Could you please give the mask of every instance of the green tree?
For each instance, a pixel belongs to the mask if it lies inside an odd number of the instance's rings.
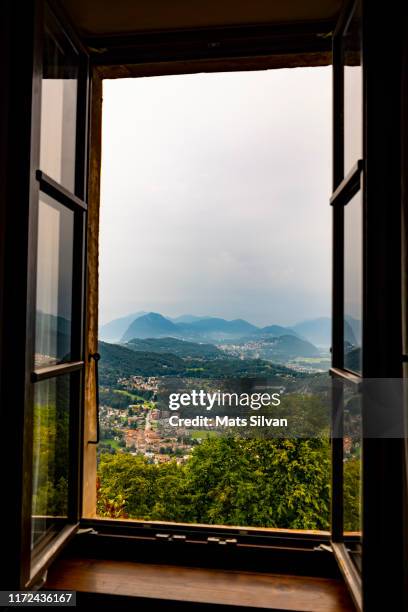
[[[344,491],[343,495],[344,501],[344,531],[361,531],[361,461],[359,457],[355,457],[347,460],[344,464]]]
[[[206,440],[195,448],[189,461],[183,467],[174,461],[157,465],[151,464],[143,457],[120,454],[114,455],[101,454],[99,468],[98,513],[104,516],[114,515],[118,508],[129,517],[150,520],[157,520],[302,529],[327,529],[329,525],[329,501],[330,457],[328,439],[282,439],[264,440],[233,437],[219,437]]]
[[[328,442],[320,439],[295,439],[253,440],[223,437],[205,441],[195,449],[188,465],[188,478],[194,516],[196,522],[304,529],[327,529],[329,520],[329,494],[330,462]]]
[[[101,455],[99,467],[98,513],[105,516],[109,509],[125,499],[122,509],[125,514],[132,518],[138,518],[148,520],[160,520],[183,521],[188,520],[188,510],[189,502],[184,469],[173,462],[157,465],[149,463],[144,457],[124,454],[110,455]]]

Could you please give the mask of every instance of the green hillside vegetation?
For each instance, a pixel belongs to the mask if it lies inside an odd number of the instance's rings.
[[[115,386],[118,378],[122,377],[126,378],[134,375],[153,376],[163,375],[165,376],[178,374],[185,369],[184,361],[179,357],[169,354],[163,354],[143,352],[137,352],[122,346],[103,342],[99,342],[99,350],[101,357],[99,364],[100,385]]]
[[[108,406],[119,409],[126,408],[131,404],[140,404],[152,398],[153,393],[150,391],[146,391],[138,390],[137,394],[128,392],[124,390],[112,389],[108,387],[104,387],[100,386],[99,392],[100,404],[103,406]]]
[[[154,353],[131,350],[123,346],[99,342],[99,350],[101,358],[99,367],[100,385],[114,387],[120,377],[128,377],[136,375],[147,376],[166,376],[211,378],[215,379],[232,378],[253,378],[260,377],[285,376],[294,377],[294,372],[282,366],[258,359],[248,359],[228,358],[216,360],[183,359],[178,356],[171,354]]]
[[[297,357],[316,357],[320,355],[320,351],[311,343],[294,335],[286,334],[275,338],[265,338],[263,341],[263,346],[260,350],[261,357],[265,359],[271,359],[285,360]]]
[[[163,338],[149,338],[145,339],[135,338],[129,341],[126,345],[127,348],[137,351],[165,354],[172,354],[182,358],[206,358],[208,359],[221,358],[225,356],[223,352],[215,346],[211,344],[202,344],[178,339],[171,337]]]
[[[46,398],[42,398],[34,404],[34,418],[33,441],[34,448],[33,459],[33,498],[32,507],[33,516],[66,516],[68,505],[69,444],[69,410],[66,391],[66,381],[60,381],[62,389],[57,389],[58,397],[58,402],[46,402]]]

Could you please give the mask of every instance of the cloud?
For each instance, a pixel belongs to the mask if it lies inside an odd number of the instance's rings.
[[[331,68],[326,67],[250,72],[188,75],[104,81],[104,92],[101,221],[101,319],[105,320],[137,310],[156,310],[172,316],[186,312],[235,318],[242,317],[259,324],[288,323],[301,319],[328,314],[330,310],[331,211],[328,202],[331,178]]]

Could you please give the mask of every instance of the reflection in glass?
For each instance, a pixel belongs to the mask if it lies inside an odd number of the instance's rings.
[[[360,190],[344,208],[344,367],[349,370],[360,373],[362,365],[362,267],[362,199]]]
[[[362,79],[361,52],[361,23],[359,2],[354,12],[344,35],[343,44],[344,82],[344,174],[346,175],[359,159],[363,158],[363,127],[362,118],[363,114],[362,97],[363,88]]]
[[[35,345],[35,363],[36,367],[59,363],[70,360],[72,293],[73,247],[74,213],[41,192],[39,204],[37,270],[36,340]]]
[[[344,426],[343,449],[343,477],[344,481],[343,488],[343,529],[351,552],[350,556],[361,571],[361,545],[362,523],[362,457],[361,453],[362,429],[362,403],[361,394],[357,393],[354,387],[344,387]]]
[[[43,75],[42,84],[41,136],[40,169],[72,192],[75,192],[75,162],[77,87],[78,75],[78,56],[69,41],[55,23],[51,15],[47,15],[45,30]]]
[[[34,407],[33,450],[33,467],[32,482],[33,486],[32,505],[32,548],[42,540],[47,540],[66,523],[68,508],[69,428],[70,376],[66,375],[40,382],[35,384]]]

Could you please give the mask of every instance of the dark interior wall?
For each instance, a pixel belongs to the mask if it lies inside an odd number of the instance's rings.
[[[0,279],[2,288],[0,294],[0,419],[3,442],[0,446],[0,488],[3,500],[0,506],[0,521],[4,528],[2,534],[2,554],[7,561],[1,573],[0,588],[19,588],[22,542],[26,529],[22,522],[23,510],[23,475],[22,457],[25,442],[23,438],[26,398],[26,380],[30,373],[27,362],[27,331],[28,259],[30,216],[30,191],[36,176],[31,167],[33,137],[31,120],[33,96],[33,75],[36,70],[33,57],[35,1],[29,0],[24,4],[24,19],[21,19],[21,5],[13,0],[5,0],[2,4],[1,62],[2,85],[0,89],[1,125],[2,131],[0,141],[0,237]]]
[[[408,379],[408,362],[407,358],[408,352],[408,7],[405,11],[404,30],[402,55],[401,120],[401,198],[402,204],[401,217],[402,251],[402,331],[403,353],[405,357],[403,376]],[[408,609],[408,544],[405,548],[405,599],[404,601],[406,609]],[[404,474],[405,478],[406,488],[408,491],[408,442],[406,439],[405,444],[405,469]],[[408,543],[408,525],[406,520],[405,527],[404,540]],[[408,517],[408,503],[405,498],[405,505],[404,512],[406,517]],[[408,429],[408,425],[406,422],[406,432]]]
[[[402,295],[403,317],[402,325],[403,327],[403,352],[406,357],[408,354],[408,15],[408,8],[405,12],[404,30],[402,56],[401,119],[401,184],[402,206]],[[408,377],[408,360],[404,366],[404,376]]]
[[[9,24],[10,22],[10,16],[9,3],[6,2],[0,22],[0,47],[1,69],[3,86],[0,89],[0,348],[2,343],[4,319],[3,318],[4,276],[4,250],[6,219],[6,184],[7,176],[6,167],[7,145],[9,137],[8,131],[9,117],[8,92],[9,88],[10,70],[9,52],[10,44],[9,36],[10,32]],[[2,352],[0,349],[0,373],[2,369]],[[1,396],[1,375],[0,377],[0,398]]]
[[[10,112],[11,94],[11,46],[12,10],[10,1],[5,1],[2,6],[2,18],[0,22],[0,49],[2,84],[0,91],[0,418],[3,433],[7,425],[7,387],[5,383],[5,375],[7,359],[6,320],[7,307],[6,303],[7,289],[7,238],[9,198],[10,188],[9,161],[10,132],[11,116]],[[1,491],[8,484],[3,467],[0,473],[0,481]],[[5,466],[6,454],[5,449],[0,449],[0,457],[1,465]],[[15,510],[16,499],[10,499],[11,512]],[[5,516],[0,508],[0,519],[4,525]],[[17,556],[11,560],[11,565],[17,565]],[[9,495],[14,497],[16,492],[11,490]],[[2,588],[6,587],[4,582]]]

